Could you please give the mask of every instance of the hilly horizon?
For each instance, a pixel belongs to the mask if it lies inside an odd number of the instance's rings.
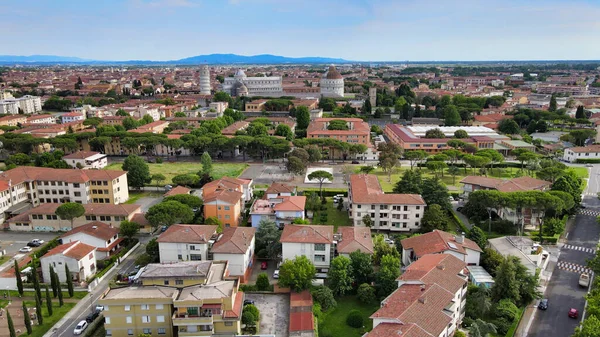
[[[339,58],[317,57],[318,56],[304,57],[290,57],[268,54],[253,55],[249,56],[234,54],[218,54],[213,54],[199,55],[176,60],[163,61],[141,60],[95,60],[69,56],[45,55],[31,55],[27,56],[13,55],[0,55],[0,63],[8,64],[35,63],[51,63],[62,64],[66,63],[83,64],[151,64],[157,65],[166,64],[198,65],[203,64],[283,64],[312,63],[350,63],[351,61]]]

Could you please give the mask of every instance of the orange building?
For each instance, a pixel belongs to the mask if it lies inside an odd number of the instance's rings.
[[[224,177],[206,184],[202,187],[201,192],[204,202],[204,214],[205,218],[211,217],[215,217],[220,220],[224,227],[233,227],[238,226],[241,220],[241,216],[245,203],[252,199],[252,187],[251,189],[252,180],[240,179],[228,177]]]
[[[318,118],[311,122],[307,130],[307,138],[329,138],[352,144],[363,144],[371,148],[370,135],[370,126],[360,118]],[[328,130],[329,123],[334,120],[340,120],[346,122],[349,130]]]

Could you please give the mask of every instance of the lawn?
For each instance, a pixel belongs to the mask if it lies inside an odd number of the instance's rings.
[[[85,291],[74,291],[74,294],[73,299],[82,299],[89,295],[89,292]],[[70,299],[68,292],[68,291],[64,290],[67,286],[61,285],[62,289],[64,301]],[[26,297],[35,298],[35,292],[33,291],[24,291],[23,293],[23,297]],[[20,296],[19,295],[18,291],[14,290],[9,290],[9,291],[11,298],[17,298]],[[45,300],[45,291],[42,287],[42,296]],[[55,300],[58,301],[58,299]]]
[[[332,198],[327,198],[327,209],[324,211],[318,211],[313,217],[313,223],[317,224],[332,225],[334,226],[334,231],[337,232],[337,226],[352,226],[352,221],[351,221],[345,208],[340,211],[336,208],[337,204],[334,204]],[[323,223],[320,221],[320,217],[323,212],[327,214],[327,221]]]
[[[26,331],[20,336],[35,337],[42,337],[46,333],[51,330],[54,325],[68,312],[77,304],[75,303],[69,303],[65,302],[62,307],[60,307],[57,298],[53,303],[53,315],[49,317],[47,311],[45,301],[42,306],[42,311],[44,319],[42,325],[32,324],[33,331],[31,335],[27,335]]]
[[[4,263],[10,259],[10,257],[6,255],[4,255],[0,257],[0,265]]]
[[[355,296],[344,296],[346,297],[336,298],[337,304],[336,308],[327,312],[323,313],[322,320],[318,322],[320,335],[351,337],[360,337],[367,331],[372,330],[372,320],[368,318],[377,310],[379,309],[379,304],[375,303],[370,305],[366,305],[359,302]],[[355,328],[351,327],[346,324],[346,318],[349,312],[354,309],[359,310],[362,314],[364,321],[365,329]]]
[[[574,171],[577,175],[578,177],[583,178],[589,178],[589,172],[587,168],[585,167],[571,167],[570,170]]]
[[[197,173],[202,169],[201,163],[177,162],[175,163],[149,163],[150,174],[162,174],[167,178],[162,184],[170,184],[174,176],[182,174]],[[224,176],[237,177],[249,166],[247,164],[235,163],[213,163],[212,177],[215,179],[219,179]],[[122,163],[115,163],[106,167],[105,169],[112,170],[122,170]],[[152,181],[148,186],[154,186],[156,182]]]
[[[149,197],[155,198],[162,197],[163,193],[153,192],[129,192],[129,198],[126,204],[135,204],[139,199]]]

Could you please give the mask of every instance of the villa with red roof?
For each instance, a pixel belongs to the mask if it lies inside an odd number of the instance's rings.
[[[98,259],[103,259],[108,257],[119,250],[123,238],[119,238],[119,229],[108,224],[98,221],[94,221],[82,226],[77,227],[60,236],[60,239],[63,244],[78,241],[97,248],[96,253]]]
[[[46,283],[50,282],[50,267],[52,267],[57,274],[61,283],[66,281],[66,267],[67,265],[74,281],[82,282],[96,273],[96,247],[77,241],[73,241],[58,246],[52,249],[40,258],[42,268],[43,278]]]
[[[473,241],[464,237],[464,235],[456,235],[446,232],[438,230],[434,230],[431,232],[401,240],[402,249],[402,261],[405,266],[410,265],[422,257],[431,254],[449,254],[454,256],[468,265],[479,265],[480,261],[480,256],[482,249]]]

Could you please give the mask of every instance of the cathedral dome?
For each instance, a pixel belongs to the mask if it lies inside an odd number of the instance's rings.
[[[343,79],[342,75],[339,73],[335,67],[336,66],[331,65],[326,75],[326,78],[329,79]]]
[[[235,74],[234,77],[237,78],[245,78],[246,76],[245,72],[241,69],[238,69]]]

